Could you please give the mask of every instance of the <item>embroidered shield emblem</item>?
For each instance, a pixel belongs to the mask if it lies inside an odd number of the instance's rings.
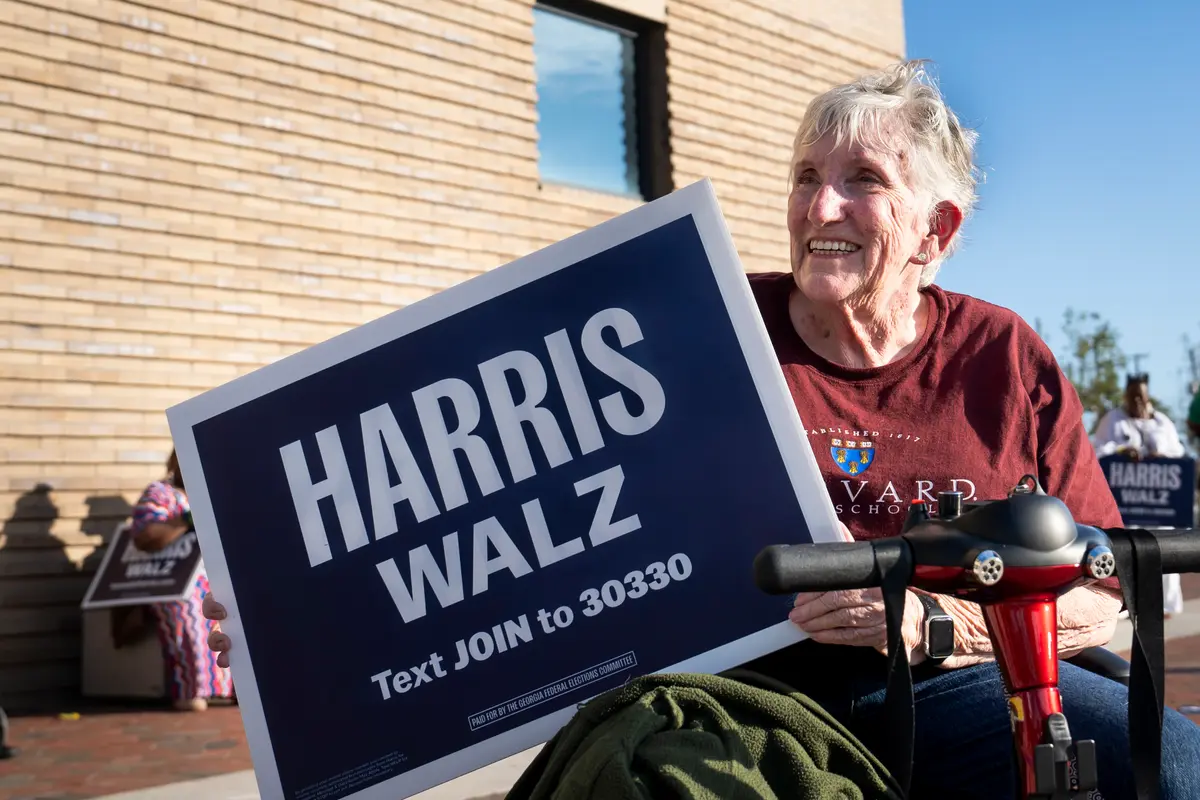
[[[835,463],[844,473],[854,476],[862,474],[873,464],[875,449],[872,441],[844,440],[834,437],[831,441],[830,453]]]

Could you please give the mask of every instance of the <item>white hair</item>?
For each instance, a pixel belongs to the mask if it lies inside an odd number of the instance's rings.
[[[977,133],[962,126],[925,70],[925,59],[902,62],[825,91],[809,103],[793,141],[796,153],[833,133],[836,144],[860,142],[895,151],[898,136],[912,186],[925,203],[931,220],[939,203],[949,201],[961,211],[965,223],[977,205],[976,187],[982,176],[973,163]],[[932,284],[942,262],[955,251],[961,237],[957,235],[941,255],[923,268],[920,286]],[[794,184],[794,175],[789,174],[789,184]]]

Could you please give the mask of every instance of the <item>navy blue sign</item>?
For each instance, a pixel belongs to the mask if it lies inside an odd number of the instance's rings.
[[[1194,508],[1196,484],[1196,462],[1189,458],[1145,458],[1135,461],[1122,455],[1109,455],[1099,459],[1126,526],[1189,528],[1194,527]]]
[[[759,593],[752,581],[752,559],[766,544],[836,539],[832,508],[710,188],[704,181],[173,408],[169,415],[214,591],[231,612],[232,663],[263,798],[314,799],[404,797],[545,741],[571,716],[579,703],[645,672],[725,670],[799,639],[786,619],[789,602]]]
[[[122,606],[172,602],[186,598],[193,591],[200,564],[201,551],[195,530],[189,530],[158,551],[143,551],[136,547],[128,525],[122,525],[113,537],[81,603],[82,610],[93,610]]]

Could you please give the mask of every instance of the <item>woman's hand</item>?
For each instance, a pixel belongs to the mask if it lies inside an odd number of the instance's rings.
[[[881,589],[851,590],[797,594],[789,619],[814,640],[823,643],[873,647],[886,654],[887,637],[886,622]],[[919,601],[908,592],[906,596],[902,633],[911,658],[921,639],[920,627],[924,611]],[[856,541],[847,526],[839,518],[837,522],[841,540],[850,542]],[[918,653],[916,663],[925,656]]]
[[[228,652],[232,644],[230,638],[220,631],[219,622],[226,617],[225,608],[215,600],[214,595],[210,592],[204,596],[202,603],[202,613],[205,618],[217,622],[208,639],[208,645],[210,649],[218,654],[217,659],[218,667],[229,668],[229,661]]]
[[[883,653],[887,652],[887,628],[881,589],[874,588],[798,594],[788,618],[815,641],[831,644],[872,647]],[[906,593],[901,635],[910,655],[910,663],[920,663],[925,654],[917,650],[921,642],[921,624],[924,608],[911,591]]]
[[[1141,461],[1141,454],[1139,448],[1129,445],[1123,445],[1117,449],[1116,453],[1134,461]]]

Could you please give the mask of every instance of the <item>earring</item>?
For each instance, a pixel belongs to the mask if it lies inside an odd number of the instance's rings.
[[[920,253],[915,256],[915,260],[919,263],[923,264],[927,262],[929,257],[924,253]]]

